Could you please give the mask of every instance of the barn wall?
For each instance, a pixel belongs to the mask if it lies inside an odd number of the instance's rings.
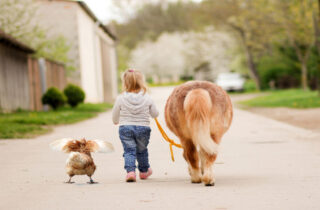
[[[29,82],[30,88],[29,86],[30,94],[30,109],[33,110],[39,111],[43,110],[43,106],[41,100],[42,96],[49,87],[55,87],[63,91],[66,85],[66,74],[65,69],[63,65],[52,61],[45,60],[43,65],[45,65],[43,69],[40,68],[39,61],[38,59],[29,58]],[[40,77],[42,73],[45,77]]]
[[[0,42],[0,109],[3,111],[10,111],[18,109],[30,109],[29,85],[28,76],[28,67],[27,54],[16,49],[5,45]]]
[[[38,59],[31,58],[25,53],[11,46],[0,43],[0,112],[10,112],[18,109],[29,110],[35,110],[39,111],[44,109],[41,100],[43,94],[49,87],[56,87],[62,90],[66,85],[66,73],[63,65],[55,62],[46,60],[45,63],[45,67],[41,70],[39,67],[39,63]],[[42,79],[41,74],[45,75]]]

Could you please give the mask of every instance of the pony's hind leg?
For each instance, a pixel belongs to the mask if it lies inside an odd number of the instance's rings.
[[[191,182],[194,183],[201,183],[201,171],[199,165],[199,155],[197,150],[195,146],[192,141],[188,139],[189,140],[183,141],[182,140],[183,144],[182,145],[184,150],[183,155],[188,164],[189,173],[191,177]]]
[[[217,156],[216,154],[210,155],[207,153],[202,149],[200,149],[200,154],[201,162],[202,178],[202,182],[207,186],[214,186],[215,182],[215,180],[213,170],[213,165],[215,161]]]

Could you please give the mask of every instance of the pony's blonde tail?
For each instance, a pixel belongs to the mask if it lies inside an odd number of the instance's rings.
[[[211,137],[210,132],[210,126],[211,122],[210,118],[212,107],[211,96],[210,98],[209,92],[203,89],[199,88],[200,89],[195,89],[190,91],[187,95],[184,102],[185,118],[186,116],[187,125],[191,134],[192,139],[194,144],[199,146],[207,153],[211,155],[217,154],[218,150],[218,144],[215,143]]]

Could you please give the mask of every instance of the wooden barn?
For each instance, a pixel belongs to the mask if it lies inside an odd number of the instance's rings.
[[[0,29],[0,112],[10,112],[18,109],[29,110],[44,110],[41,101],[42,94],[46,91],[47,88],[54,86],[62,90],[66,84],[65,70],[63,65],[55,62],[42,59],[33,59],[30,55],[34,53],[34,50],[4,32]]]

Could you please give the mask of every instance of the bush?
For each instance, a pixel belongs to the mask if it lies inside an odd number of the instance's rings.
[[[257,91],[256,85],[254,81],[252,80],[246,80],[245,84],[244,85],[244,92],[253,92]]]
[[[274,83],[274,88],[284,89],[285,88],[295,88],[300,86],[300,77],[301,75],[299,66],[297,64],[298,62],[295,53],[292,48],[288,47],[281,47],[277,46],[279,47],[275,47],[273,55],[267,55],[261,58],[258,63],[258,71],[261,79],[262,89],[267,89],[272,88],[269,83]]]
[[[310,57],[308,61],[308,69],[309,87],[313,90],[315,90],[319,88],[320,83],[320,70],[319,72],[320,64],[320,55],[319,55],[317,50],[316,47],[314,47],[311,52]]]
[[[258,64],[258,70],[261,80],[263,89],[267,89],[270,88],[270,82],[274,82],[275,88],[281,89],[290,88],[297,88],[301,86],[301,65],[295,52],[293,48],[288,45],[284,45],[282,46],[274,46],[273,53],[268,55],[266,55],[259,59]],[[307,63],[308,69],[308,85],[313,89],[317,89],[318,85],[319,85],[320,75],[319,69],[320,55],[318,55],[317,48],[313,47]]]
[[[58,88],[52,87],[50,87],[42,97],[42,103],[44,104],[48,104],[51,108],[55,110],[61,106],[63,106],[64,105],[66,101],[66,97]]]
[[[83,103],[85,98],[85,94],[83,90],[79,87],[75,85],[71,84],[69,84],[64,90],[64,94],[66,95],[68,104],[72,107],[76,107],[79,103]]]

